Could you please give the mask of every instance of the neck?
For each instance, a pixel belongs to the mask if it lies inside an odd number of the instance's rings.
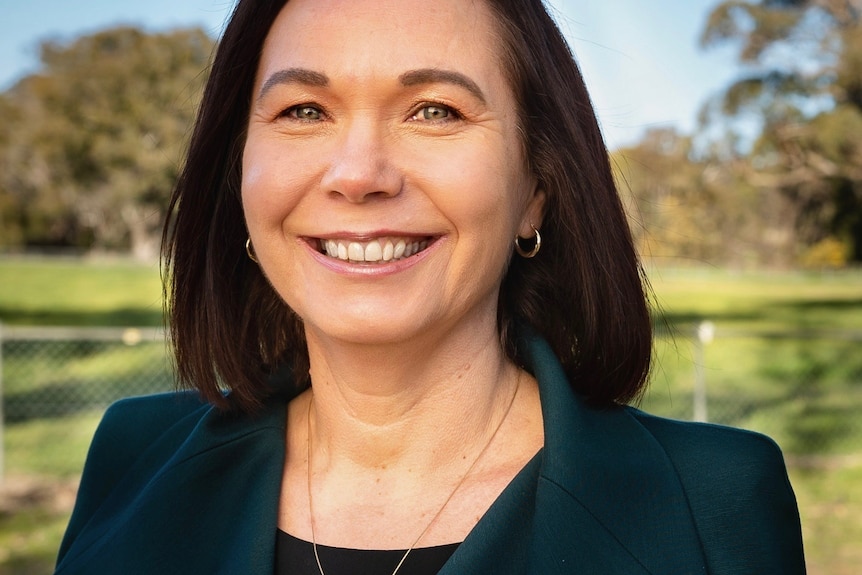
[[[325,341],[308,334],[314,400],[311,411],[311,430],[318,459],[323,466],[395,471],[400,468],[416,472],[438,469],[474,452],[474,447],[485,440],[503,415],[514,392],[518,371],[506,358],[495,330],[482,339],[466,333],[464,338],[451,333],[437,342],[423,341],[381,346],[357,345]]]

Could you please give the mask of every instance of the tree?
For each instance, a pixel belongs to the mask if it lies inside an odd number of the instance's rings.
[[[124,27],[107,30],[64,44],[45,42],[41,48],[42,71],[23,79],[0,98],[0,206],[9,207],[17,235],[5,234],[0,241],[11,243],[17,238],[31,245],[43,244],[102,249],[130,249],[140,257],[150,257],[155,251],[169,193],[177,174],[180,156],[200,95],[214,42],[200,29],[178,30],[167,33],[149,34],[137,29]]]
[[[634,234],[641,256],[663,262],[724,264],[739,267],[753,264],[788,265],[787,252],[783,245],[788,235],[785,200],[772,194],[762,194],[738,175],[742,157],[730,155],[724,148],[696,151],[691,137],[683,135],[672,129],[651,129],[635,146],[616,151],[613,156],[618,181],[627,201]]]
[[[739,49],[739,60],[748,72],[707,107],[705,115],[711,122],[737,122],[736,126],[757,127],[757,133],[740,176],[765,193],[778,191],[790,205],[796,240],[801,248],[815,251],[820,243],[837,241],[846,246],[846,259],[862,262],[862,0],[725,0],[713,8],[701,38],[705,47],[733,42]]]

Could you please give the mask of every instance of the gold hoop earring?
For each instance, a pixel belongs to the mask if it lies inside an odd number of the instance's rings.
[[[520,245],[521,240],[530,238],[521,238],[520,236],[516,235],[514,239],[515,251],[522,257],[528,259],[535,257],[538,253],[541,247],[542,241],[541,236],[538,229],[531,223],[530,225],[534,232],[534,244],[531,250],[526,250]]]
[[[250,236],[245,243],[245,248],[247,255],[251,260],[257,264],[260,264],[254,253],[252,244],[251,243]]]

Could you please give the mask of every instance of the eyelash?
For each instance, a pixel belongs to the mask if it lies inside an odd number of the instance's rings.
[[[321,107],[311,104],[300,104],[298,105],[292,106],[286,109],[279,114],[279,117],[286,117],[303,122],[315,122],[320,120],[326,115],[324,111]],[[302,110],[313,110],[317,111],[319,117],[310,119],[301,117],[297,113]]]
[[[416,121],[424,121],[438,123],[459,120],[463,119],[463,115],[458,110],[451,106],[440,103],[432,102],[423,102],[414,108],[414,112],[411,112],[410,119]],[[438,119],[430,118],[419,119],[418,116],[429,108],[435,108],[447,112],[447,117]]]
[[[423,102],[414,108],[409,117],[411,121],[438,123],[442,123],[452,121],[462,120],[463,116],[458,110],[451,106],[439,103],[431,102]],[[325,118],[326,114],[322,108],[313,104],[304,103],[289,107],[282,111],[278,116],[288,118],[302,122],[316,122]],[[419,118],[420,114],[431,107],[446,112],[447,116],[443,118]],[[317,112],[318,117],[314,118],[301,117],[299,113],[304,110],[313,110]]]

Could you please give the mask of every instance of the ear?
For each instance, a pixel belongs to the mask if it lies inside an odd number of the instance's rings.
[[[533,227],[541,229],[545,211],[546,197],[545,191],[537,185],[535,185],[527,201],[518,230],[518,236],[525,238],[532,237],[534,234]]]

